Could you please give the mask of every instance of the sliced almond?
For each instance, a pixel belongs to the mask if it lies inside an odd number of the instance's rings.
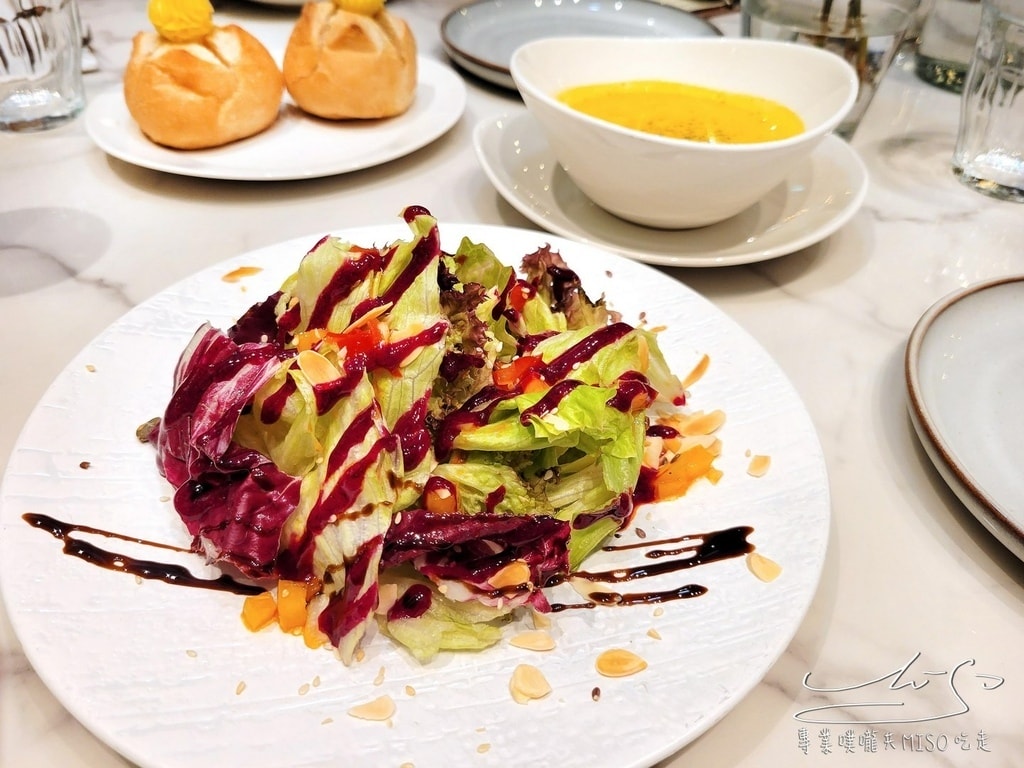
[[[423,332],[427,328],[420,322],[416,321],[411,323],[407,326],[400,330],[395,330],[389,335],[389,343],[395,343],[402,340],[413,337]]]
[[[350,716],[365,720],[380,721],[384,721],[389,719],[394,715],[396,708],[394,701],[387,695],[383,695],[373,700],[353,707],[347,712]]]
[[[391,608],[397,602],[398,596],[398,586],[394,583],[384,583],[379,586],[378,603],[377,607],[374,611],[379,615],[386,615]]]
[[[389,311],[393,306],[393,302],[388,302],[371,309],[347,326],[343,333],[347,333],[368,324],[372,321],[376,321],[380,317]]]
[[[645,438],[643,451],[642,464],[647,467],[656,469],[659,465],[665,446],[665,442],[661,437],[655,436],[649,436]]]
[[[540,699],[551,693],[551,687],[541,671],[537,667],[527,664],[520,664],[514,670],[510,680],[509,687],[512,697],[517,703],[524,704],[531,700]]]
[[[539,630],[548,629],[553,625],[549,614],[544,613],[534,610],[532,613],[532,622],[535,629]]]
[[[421,346],[413,348],[407,356],[400,361],[399,368],[404,368],[410,366],[423,352],[425,348]]]
[[[649,360],[650,354],[649,345],[646,338],[643,334],[638,334],[637,338],[638,342],[637,353],[637,370],[642,373],[646,373],[649,367]]]
[[[757,552],[750,552],[745,559],[749,570],[760,580],[766,582],[770,582],[776,579],[781,573],[782,569],[779,564]]]
[[[722,447],[722,443],[720,439],[713,435],[692,435],[688,436],[679,436],[665,439],[666,448],[674,454],[679,455],[696,446],[700,446],[709,452],[713,456],[717,456],[721,455]]]
[[[600,674],[607,677],[620,677],[629,676],[640,672],[647,668],[646,661],[631,651],[616,648],[605,651],[598,656],[595,666]]]
[[[711,360],[707,354],[703,354],[700,360],[690,372],[682,381],[683,389],[688,389],[699,380],[703,377],[708,368]]]
[[[499,570],[488,580],[491,586],[496,589],[501,589],[520,585],[528,582],[530,577],[530,570],[525,561],[519,560],[514,560]]]
[[[262,271],[263,268],[251,266],[241,266],[223,275],[221,279],[225,282],[232,283],[238,282],[243,278],[255,275]]]
[[[549,633],[543,630],[534,630],[521,632],[510,639],[510,644],[516,647],[536,651],[545,651],[552,650],[555,646],[555,642]]]
[[[386,668],[382,666],[379,670],[373,681],[374,686],[379,686],[383,684],[385,677],[386,672]]]
[[[297,361],[300,369],[313,385],[324,384],[334,381],[340,377],[338,369],[324,356],[312,350],[304,350],[297,355]]]
[[[725,413],[721,409],[708,412],[698,411],[683,420],[679,428],[680,433],[685,436],[704,435],[709,435],[717,431],[726,421]]]
[[[748,474],[754,477],[763,477],[767,472],[771,463],[771,458],[766,455],[755,455],[750,458],[747,470]]]

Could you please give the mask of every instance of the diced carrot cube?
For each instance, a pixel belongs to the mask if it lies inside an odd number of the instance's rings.
[[[306,591],[307,587],[306,582],[281,579],[278,583],[277,600],[277,616],[279,624],[282,630],[288,632],[299,630],[305,625],[307,609]]]
[[[274,595],[269,592],[264,592],[257,595],[245,597],[241,614],[243,623],[249,630],[255,632],[267,626],[274,621],[277,615],[277,607]]]
[[[304,351],[312,349],[325,337],[326,333],[323,329],[312,329],[300,333],[295,336],[296,346],[299,351]]]
[[[456,486],[444,483],[433,484],[428,482],[424,496],[424,507],[433,514],[444,515],[452,514],[458,511],[458,495]]]
[[[661,500],[677,498],[685,494],[696,480],[706,477],[716,483],[720,476],[720,471],[713,467],[714,454],[698,443],[678,456],[672,462],[658,469],[654,484],[656,499]]]
[[[305,645],[309,648],[314,649],[320,648],[326,643],[327,639],[326,635],[308,621],[303,627],[302,633]]]

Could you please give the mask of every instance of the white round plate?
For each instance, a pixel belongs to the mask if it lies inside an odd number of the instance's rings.
[[[474,144],[480,164],[494,186],[509,204],[534,223],[551,232],[587,242],[647,263],[683,267],[712,267],[742,264],[772,259],[812,245],[838,230],[859,210],[867,191],[868,174],[858,154],[838,137],[828,135],[808,159],[795,165],[785,181],[758,203],[724,222],[702,228],[683,230],[657,230],[627,222],[605,211],[584,195],[561,168],[535,119],[526,112],[483,120],[474,128]]]
[[[1020,400],[1020,386],[1024,378],[1024,315],[1020,310],[1024,297],[1024,275],[993,280],[957,291],[935,303],[914,327],[906,350],[905,367],[911,419],[928,455],[951,488],[979,521],[1010,550],[1024,560],[1024,412]]]
[[[360,121],[327,121],[302,113],[286,96],[278,120],[267,130],[255,136],[217,148],[185,151],[159,146],[146,138],[129,113],[120,90],[107,91],[90,101],[85,114],[86,130],[93,141],[107,154],[134,165],[175,174],[213,179],[267,181],[313,178],[346,173],[382,164],[406,155],[436,140],[457,123],[465,109],[466,91],[462,79],[446,65],[423,58],[418,59],[419,78],[415,100],[407,112],[394,118]]]
[[[178,355],[202,321],[225,329],[246,307],[276,290],[320,234],[238,256],[187,279],[131,310],[74,358],[35,408],[10,458],[0,500],[0,586],[14,628],[35,670],[69,711],[100,738],[141,768],[379,766],[514,766],[527,759],[548,765],[623,768],[650,766],[700,735],[740,701],[778,658],[795,634],[816,589],[827,547],[830,501],[824,458],[810,417],[784,374],[753,338],[701,296],[652,268],[590,246],[527,230],[441,223],[442,247],[453,251],[463,236],[487,244],[509,265],[548,242],[578,271],[588,292],[605,295],[626,320],[667,326],[660,336],[668,359],[684,375],[703,352],[710,356],[710,370],[691,389],[692,408],[725,410],[719,484],[698,483],[682,500],[638,507],[635,523],[652,540],[751,525],[750,543],[783,568],[775,582],[760,582],[740,557],[699,566],[670,578],[674,585],[699,583],[709,590],[701,597],[662,604],[566,611],[552,616],[556,649],[542,654],[502,643],[483,652],[446,653],[423,666],[378,634],[365,643],[366,658],[350,666],[274,628],[253,635],[240,622],[241,597],[136,578],[62,554],[61,542],[23,520],[25,513],[39,513],[152,541],[186,546],[189,538],[168,499],[171,490],[156,471],[153,448],[136,440],[136,426],[163,412]],[[511,673],[520,662],[538,666],[554,689],[548,697],[518,705],[508,692]],[[648,661],[648,668],[632,678],[603,678],[594,670],[597,654],[614,646],[630,649]],[[402,224],[337,231],[355,244],[380,245],[409,235]],[[389,723],[358,720],[346,714],[349,708],[387,694],[398,706]],[[747,474],[748,451],[771,456],[771,469],[759,479]],[[218,572],[187,552],[180,560],[199,576]],[[262,270],[235,283],[223,279],[243,266]],[[100,545],[138,557],[126,542],[100,539]],[[593,564],[636,552],[595,554]],[[167,560],[174,552],[148,550],[150,559]],[[640,541],[630,528],[622,541]]]
[[[642,0],[536,0],[529,2],[510,2],[506,0],[479,0],[451,12],[441,23],[441,38],[444,49],[457,64],[474,75],[508,89],[517,90],[509,71],[511,55],[518,46],[535,39],[565,35],[641,36],[646,37],[687,37],[716,36],[722,34],[707,21],[668,5]]]

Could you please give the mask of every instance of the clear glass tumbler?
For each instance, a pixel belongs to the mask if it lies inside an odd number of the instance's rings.
[[[953,170],[962,183],[980,192],[999,199],[1024,202],[1024,2],[1020,0],[983,0],[981,24],[961,98],[960,122],[953,158]]]
[[[76,0],[0,0],[0,130],[14,132],[38,131],[58,126],[71,120],[81,112],[85,102],[81,70],[82,34]]]
[[[920,0],[742,0],[742,32],[747,36],[813,45],[833,52],[845,58],[855,69],[859,78],[858,99],[835,133],[847,139],[852,137],[914,19]]]
[[[918,42],[915,58],[915,72],[924,82],[961,94],[980,22],[981,10],[981,0],[936,0],[924,22]]]

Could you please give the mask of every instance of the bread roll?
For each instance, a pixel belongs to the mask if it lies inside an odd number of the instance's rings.
[[[141,32],[136,35],[124,79],[124,95],[128,110],[146,136],[156,143],[179,149],[193,149],[215,147],[256,134],[270,126],[277,119],[284,90],[281,71],[265,47],[251,35],[236,25],[218,27],[197,42],[171,42],[155,32]]]
[[[301,109],[316,116],[331,119],[390,117],[405,112],[413,102],[417,83],[416,45],[411,31],[405,21],[383,10],[368,15],[342,10],[329,0],[305,4],[289,38],[283,62],[283,71],[287,90]]]

